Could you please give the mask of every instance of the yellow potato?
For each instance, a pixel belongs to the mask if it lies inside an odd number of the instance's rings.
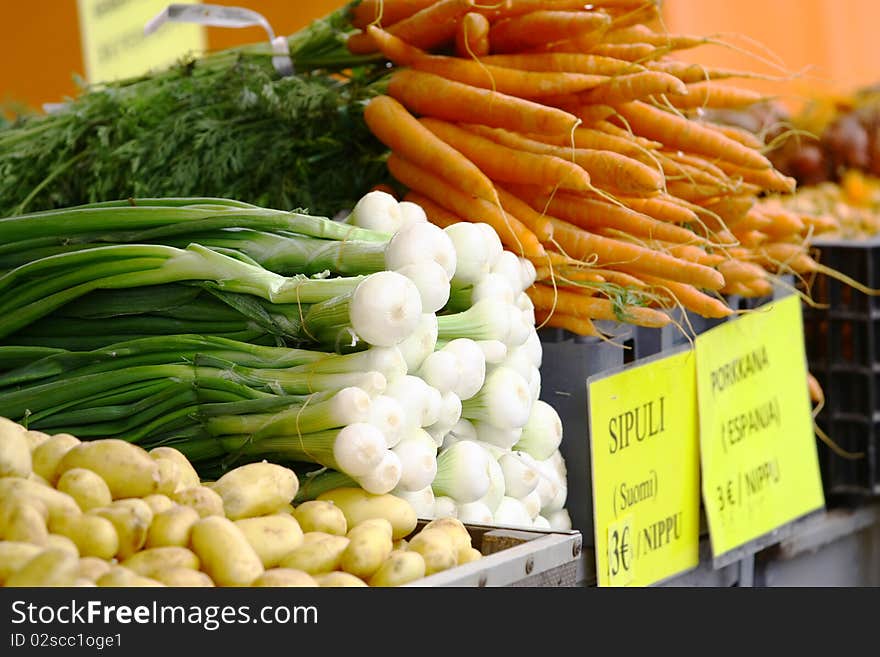
[[[192,527],[191,548],[201,560],[202,568],[218,586],[247,586],[264,571],[260,558],[248,542],[242,531],[229,519],[217,516],[211,516],[200,520]]]
[[[71,586],[77,578],[78,558],[69,552],[64,550],[50,548],[42,551],[33,557],[19,569],[13,573],[6,579],[5,586],[10,587],[58,587]]]
[[[62,492],[28,479],[14,478],[0,478],[0,500],[10,500],[14,498],[23,498],[29,500],[38,500],[46,506],[50,520],[60,515],[79,514],[80,510],[77,504],[72,497]]]
[[[32,453],[32,470],[52,486],[57,480],[57,470],[63,456],[71,449],[80,443],[79,439],[69,434],[61,433],[52,436],[35,447]]]
[[[290,568],[304,571],[313,575],[339,569],[343,552],[349,543],[349,538],[327,534],[310,538],[310,536],[316,533],[305,534],[303,544],[285,556],[281,561],[279,565],[284,568]]]
[[[154,516],[159,513],[167,510],[177,505],[169,497],[163,494],[152,494],[143,498],[144,502],[146,502],[153,512]]]
[[[83,442],[69,450],[62,458],[57,470],[59,476],[67,470],[74,468],[85,468],[93,471],[102,477],[109,487],[113,499],[142,497],[159,492],[159,467],[144,449],[134,444],[118,439],[104,439]]]
[[[279,513],[286,513],[290,515],[293,515],[295,510],[293,505],[294,504],[290,503],[278,510]]]
[[[389,521],[383,518],[374,518],[363,521],[351,529],[348,533],[349,543],[341,556],[340,567],[345,571],[363,579],[367,579],[375,573],[390,554],[392,550],[392,529]]]
[[[318,583],[311,575],[303,571],[289,568],[273,568],[267,570],[250,584],[253,587],[317,587]]]
[[[68,494],[75,500],[81,510],[86,511],[95,508],[109,505],[112,501],[110,490],[105,481],[97,474],[91,470],[80,468],[74,468],[64,472],[58,479],[56,486],[58,490]]]
[[[409,542],[405,539],[400,539],[393,542],[393,550],[406,550]]]
[[[142,550],[125,559],[121,564],[140,575],[153,578],[159,570],[171,568],[188,568],[192,570],[198,570],[200,566],[199,558],[190,550],[184,547],[176,546],[166,546]]]
[[[118,539],[118,548],[115,556],[120,560],[124,560],[142,548],[145,544],[148,530],[150,526],[150,519],[145,520],[145,515],[133,507],[113,504],[109,506],[90,510],[86,515],[94,515],[110,521],[115,529]]]
[[[375,495],[358,488],[344,487],[327,491],[318,496],[318,500],[334,502],[343,512],[349,528],[364,520],[371,518],[385,518],[391,523],[393,531],[392,538],[396,540],[407,536],[415,529],[417,522],[417,517],[414,509],[411,504],[402,499],[390,494]]]
[[[177,464],[178,484],[177,490],[200,485],[200,481],[199,476],[186,456],[176,449],[171,447],[164,446],[155,448],[149,451],[150,457],[157,461],[167,460]]]
[[[198,485],[198,486],[191,487],[179,490],[172,495],[172,499],[180,505],[188,506],[196,510],[201,518],[212,516],[224,516],[224,506],[222,498],[216,492],[205,486]]]
[[[63,535],[50,533],[47,538],[46,549],[50,548],[65,551],[79,558],[79,551],[77,545],[69,538]]]
[[[70,585],[73,587],[95,587],[98,585],[94,581],[84,578],[78,578]]]
[[[159,581],[139,575],[124,566],[117,565],[112,567],[110,571],[99,577],[96,581],[97,587],[120,587],[124,588],[133,587],[160,587],[165,585]]]
[[[47,487],[51,487],[51,485],[42,477],[34,472],[32,472],[28,475],[27,479],[34,482]]]
[[[20,425],[5,418],[0,417],[0,477],[26,477],[32,472],[32,463],[30,445],[25,435],[25,429]]]
[[[279,465],[265,462],[247,464],[236,468],[223,475],[212,487],[222,498],[226,516],[232,520],[269,514],[277,512],[292,501],[298,491],[298,480],[294,471]]]
[[[481,552],[475,548],[469,547],[468,549],[463,551],[459,551],[457,555],[458,559],[457,563],[460,565],[481,559],[483,556]]]
[[[23,567],[27,562],[38,554],[43,551],[42,547],[28,543],[12,541],[0,541],[0,585],[3,585],[6,580],[10,575]]]
[[[457,555],[461,555],[471,549],[471,537],[467,529],[463,523],[456,518],[448,517],[444,517],[431,520],[423,527],[423,531],[429,529],[439,529],[446,532],[452,540]]]
[[[152,578],[169,587],[215,587],[214,583],[206,573],[188,568],[182,567],[165,568],[153,573]]]
[[[34,449],[51,437],[47,434],[36,430],[27,430],[25,433],[25,438],[27,439],[31,453],[33,453]]]
[[[182,476],[177,462],[167,459],[154,459],[158,472],[158,482],[156,488],[158,494],[171,495],[179,489]]]
[[[4,526],[1,533],[4,540],[24,542],[42,546],[47,546],[49,532],[47,528],[46,515],[46,509],[44,505],[42,512],[38,506],[40,500],[35,500],[36,504],[30,503],[22,499],[16,499],[10,506],[9,510],[4,519]]]
[[[97,515],[83,514],[60,517],[50,522],[50,528],[54,534],[58,534],[69,538],[77,547],[79,554],[85,557],[94,557],[107,560],[112,559],[120,550],[120,539],[115,526],[111,520]]]
[[[392,587],[399,586],[424,577],[426,569],[424,558],[417,552],[412,551],[394,550],[382,564],[379,568],[368,580],[369,586],[382,587]]]
[[[113,501],[110,506],[118,508],[128,509],[135,513],[140,521],[148,526],[152,523],[153,513],[151,507],[142,498],[124,498]]]
[[[96,557],[86,556],[79,559],[77,574],[77,578],[85,579],[94,582],[103,575],[111,570],[112,564],[108,561]]]
[[[145,544],[147,548],[166,546],[189,546],[192,526],[201,518],[194,508],[187,506],[175,506],[155,515],[149,529]]]
[[[271,568],[278,565],[283,557],[301,545],[303,541],[303,533],[296,519],[284,512],[271,515],[252,518],[245,518],[234,521],[258,555],[265,568]]]
[[[457,552],[452,539],[447,532],[437,529],[423,529],[409,541],[407,550],[419,553],[424,559],[426,568],[425,572],[426,576],[457,566]]]
[[[302,503],[294,509],[293,514],[304,532],[312,532],[317,531],[342,536],[346,535],[348,528],[345,516],[341,509],[331,502],[325,501],[313,500]]]
[[[320,587],[364,587],[369,586],[363,580],[347,572],[336,571],[316,574],[314,578]]]

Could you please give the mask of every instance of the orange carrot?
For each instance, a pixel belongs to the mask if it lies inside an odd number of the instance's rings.
[[[551,273],[547,267],[536,279],[551,281],[555,280],[557,285],[564,285],[567,283],[601,283],[606,282],[606,278],[597,272],[586,269],[567,269],[562,272],[558,271]]]
[[[567,72],[608,76],[620,75],[644,71],[644,67],[633,63],[612,58],[586,54],[574,53],[530,53],[520,54],[489,55],[480,59],[483,63],[530,71]]]
[[[747,230],[742,232],[736,231],[735,233],[738,240],[743,246],[750,248],[755,248],[767,242],[768,238],[767,234],[758,230]]]
[[[827,215],[818,215],[802,214],[800,217],[804,226],[804,232],[812,228],[813,234],[820,234],[839,230],[840,226],[838,220],[831,216]]]
[[[551,311],[558,310],[562,314],[583,318],[627,322],[646,327],[662,327],[668,325],[671,320],[667,314],[655,309],[631,305],[617,306],[609,300],[580,294],[569,289],[557,289],[537,282],[526,290],[536,309]]]
[[[646,288],[646,283],[641,279],[623,272],[607,269],[594,269],[591,273],[601,277],[607,282],[625,287],[636,288]],[[570,276],[571,268],[561,271],[560,276]]]
[[[604,268],[621,269],[632,274],[652,274],[672,280],[692,284],[699,288],[717,290],[724,285],[723,275],[713,269],[637,245],[595,235],[562,220],[553,219],[554,231],[554,242],[560,245],[568,256],[577,260],[588,261],[594,258],[598,259],[597,264]]]
[[[590,319],[579,317],[574,317],[557,312],[550,313],[549,311],[535,309],[535,319],[537,327],[546,326],[556,328],[560,328],[582,336],[599,337],[601,334]]]
[[[533,209],[530,205],[517,197],[499,184],[496,189],[504,210],[516,217],[532,231],[541,242],[547,242],[551,240],[553,232],[553,225],[549,218]]]
[[[666,187],[668,194],[692,202],[699,203],[723,194],[745,194],[750,193],[744,185],[737,185],[731,182],[718,181],[704,182],[692,182],[683,176],[676,179],[667,180]]]
[[[647,149],[659,149],[663,147],[663,143],[656,141],[647,139],[639,135],[635,135],[627,129],[621,128],[607,121],[601,121],[594,124],[593,128],[608,134],[630,140],[639,145]]]
[[[699,218],[696,213],[689,209],[673,203],[662,197],[641,198],[633,197],[619,197],[618,200],[631,209],[661,221],[680,224],[699,224]]]
[[[753,263],[735,259],[728,259],[718,264],[717,269],[721,272],[724,277],[726,282],[740,282],[746,284],[751,280],[764,277],[766,273],[761,267]]]
[[[627,138],[609,134],[594,128],[579,128],[575,129],[573,137],[573,145],[571,135],[546,135],[528,134],[524,136],[530,139],[562,147],[571,147],[595,150],[607,150],[614,151],[620,154],[632,156],[642,154],[645,149],[633,137]]]
[[[700,121],[701,125],[714,130],[720,133],[726,137],[747,147],[757,150],[764,148],[764,143],[756,136],[752,133],[740,128],[733,126],[721,125],[706,121]]]
[[[688,94],[688,86],[683,83],[676,77],[663,73],[651,71],[613,77],[608,81],[590,90],[580,94],[581,99],[587,103],[599,103],[613,106],[621,103],[640,99],[655,94]]]
[[[388,96],[375,96],[367,105],[364,111],[364,119],[373,134],[393,151],[420,166],[455,184],[467,193],[492,201],[496,200],[494,187],[490,179],[468,158],[427,129],[396,100]]]
[[[644,43],[657,47],[662,47],[669,50],[681,50],[694,48],[709,43],[710,39],[705,37],[682,35],[672,35],[655,32],[646,26],[640,24],[620,28],[609,31],[605,36],[605,42],[611,44],[619,44]]]
[[[701,82],[686,85],[686,92],[669,92],[668,101],[675,107],[681,109],[709,108],[718,109],[740,109],[764,100],[765,96],[757,92],[750,90],[712,82]]]
[[[532,184],[558,185],[562,188],[587,191],[592,189],[589,174],[577,165],[567,160],[554,156],[513,149],[444,121],[424,117],[421,122],[424,127],[468,159],[493,181]]]
[[[468,221],[484,222],[492,226],[497,232],[502,243],[510,250],[520,255],[526,254],[538,257],[544,255],[545,250],[534,234],[518,220],[495,205],[482,199],[466,195],[460,189],[393,153],[387,159],[388,169],[397,180],[411,189],[425,196]]]
[[[490,45],[489,40],[489,20],[482,14],[475,12],[468,12],[462,19],[458,26],[455,37],[455,50],[457,55],[461,57],[482,57],[489,54]]]
[[[412,46],[424,49],[433,48],[453,39],[458,21],[463,15],[474,9],[475,0],[439,0],[391,26],[387,30]],[[359,48],[360,44],[359,40],[353,44],[350,38],[347,43],[350,52],[357,54],[364,54],[375,51],[375,47],[365,51]]]
[[[458,216],[442,207],[423,195],[410,191],[404,196],[404,200],[412,202],[422,207],[431,223],[440,227],[445,228],[449,226],[462,221]]]
[[[729,296],[732,295],[748,298],[755,296],[751,289],[751,288],[740,282],[731,282],[724,287],[721,291],[724,294]]]
[[[612,21],[607,14],[598,12],[538,10],[519,16],[498,21],[491,26],[489,35],[492,51],[496,53],[504,53],[519,52],[541,44],[575,38],[582,38],[585,34],[608,27]]]
[[[756,210],[765,216],[769,221],[762,230],[772,238],[780,239],[789,236],[797,235],[804,232],[805,228],[804,224],[799,215],[789,212],[781,210]]]
[[[815,404],[824,404],[825,398],[822,388],[815,376],[808,372],[807,377],[808,388],[811,401]]]
[[[708,67],[698,64],[669,59],[669,60],[646,62],[645,66],[650,69],[665,72],[675,76],[687,84],[713,80],[717,80],[733,78],[752,78],[759,77],[749,72]]]
[[[388,94],[395,98],[415,113],[451,121],[478,123],[522,132],[557,133],[568,134],[579,120],[571,114],[530,101],[452,81],[422,71],[400,70],[392,75],[388,85]]]
[[[751,295],[756,297],[769,296],[773,293],[773,284],[763,276],[762,277],[753,279],[744,284],[749,288]]]
[[[582,0],[502,0],[498,2],[485,3],[484,7],[479,10],[493,21],[543,10],[566,11],[578,11],[583,9],[587,3]],[[654,0],[598,0],[589,3],[593,8],[602,9],[627,9],[644,6],[646,4],[659,4]]]
[[[730,316],[734,312],[724,303],[718,299],[702,292],[693,286],[650,276],[643,276],[645,282],[651,285],[657,293],[667,295],[686,309],[706,318],[720,318]]]
[[[721,262],[725,260],[725,256],[718,253],[709,253],[703,249],[695,245],[663,243],[660,247],[666,252],[675,257],[702,265],[708,267],[715,267]]]
[[[786,176],[774,169],[757,169],[740,166],[720,159],[716,164],[732,179],[737,179],[760,186],[765,190],[786,193],[794,193],[796,186],[796,179]]]
[[[613,107],[605,105],[587,105],[568,107],[561,106],[560,109],[568,111],[579,119],[584,125],[591,126],[612,116],[616,113]]]
[[[590,54],[594,54],[634,62],[640,62],[659,55],[663,51],[650,44],[642,43],[635,43],[631,44],[603,44],[595,47],[590,50]],[[577,44],[571,44],[571,42],[564,42],[552,48],[554,51],[563,52],[570,52],[566,48],[577,47]],[[556,50],[556,48],[562,48],[562,50]]]
[[[363,0],[351,9],[351,24],[358,29],[365,29],[368,24],[376,22],[387,27],[404,19],[434,4],[437,0]]]
[[[723,159],[732,163],[755,169],[771,168],[770,162],[760,153],[726,137],[696,122],[656,108],[639,101],[617,106],[618,111],[633,130],[640,135],[662,142],[668,147]]]

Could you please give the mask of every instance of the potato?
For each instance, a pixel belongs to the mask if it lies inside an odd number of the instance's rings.
[[[179,490],[172,495],[172,499],[179,504],[190,507],[196,510],[201,518],[212,516],[219,516],[224,517],[224,504],[221,496],[206,486],[200,485]]]
[[[33,557],[6,579],[5,586],[10,587],[58,587],[71,586],[77,577],[78,558],[66,550],[48,548]]]
[[[229,519],[217,516],[211,516],[200,520],[192,527],[191,548],[201,560],[203,569],[218,586],[247,586],[264,571],[260,558],[254,549],[248,542],[242,531]]]
[[[165,459],[156,459],[158,481],[156,488],[157,493],[167,495],[171,495],[180,488],[181,474],[179,466],[176,461]]]
[[[151,518],[132,506],[118,505],[114,503],[109,506],[90,510],[86,515],[94,515],[109,520],[115,529],[118,537],[118,548],[115,556],[122,561],[144,547],[151,522]]]
[[[97,587],[160,587],[165,585],[160,582],[140,575],[123,566],[115,565],[110,571],[99,577],[96,581]]]
[[[460,565],[481,559],[483,556],[481,552],[475,548],[469,547],[468,549],[463,551],[459,551],[457,555],[458,559],[457,563]]]
[[[97,515],[81,514],[60,517],[50,522],[52,533],[64,536],[70,539],[76,546],[80,555],[84,557],[94,557],[107,560],[112,559],[120,550],[120,537],[114,524],[111,520]]]
[[[169,509],[155,514],[149,529],[145,545],[148,548],[167,546],[187,546],[190,542],[191,530],[194,524],[199,521],[200,517],[198,513],[194,508],[187,506],[175,506]]]
[[[50,520],[60,515],[79,514],[80,510],[73,498],[62,492],[27,479],[15,478],[0,478],[0,500],[8,500],[18,497],[30,500],[38,500],[46,506]]]
[[[311,575],[303,571],[289,568],[273,568],[267,570],[250,584],[253,587],[317,587],[318,583]]]
[[[298,480],[295,473],[291,469],[263,461],[240,466],[223,475],[212,487],[222,498],[226,516],[233,520],[275,513],[291,502],[298,491]]]
[[[421,578],[425,576],[426,567],[424,559],[420,553],[412,551],[393,550],[375,573],[368,580],[369,586],[382,587],[390,587],[399,586]]]
[[[16,499],[9,506],[8,513],[4,514],[4,526],[0,531],[0,535],[4,540],[24,542],[42,546],[46,546],[48,541],[47,516],[46,506],[42,504],[42,511],[39,507],[42,503],[38,500],[32,503],[22,499]]]
[[[177,490],[190,487],[197,486],[200,484],[199,476],[186,456],[178,450],[171,447],[164,446],[162,447],[157,447],[149,451],[150,457],[158,462],[164,460],[173,462],[177,464],[178,486]]]
[[[153,578],[158,571],[170,568],[188,568],[192,570],[199,570],[200,564],[199,558],[190,550],[184,547],[176,546],[166,546],[141,550],[126,559],[120,564],[140,575]]]
[[[452,540],[458,556],[471,549],[471,537],[467,529],[463,523],[456,518],[446,517],[433,519],[423,527],[423,531],[429,529],[439,529],[446,532]]]
[[[317,535],[320,533],[315,532],[304,535],[303,544],[285,556],[281,561],[279,565],[284,568],[291,568],[303,571],[313,575],[320,573],[336,570],[340,567],[341,557],[349,542],[349,538],[327,534]]]
[[[63,456],[56,472],[59,476],[69,469],[76,468],[86,468],[101,476],[107,484],[113,499],[142,497],[159,492],[159,468],[157,464],[143,448],[120,439],[104,439],[92,441],[83,442],[71,449]]]
[[[175,567],[171,568],[167,568],[154,572],[152,578],[169,587],[215,587],[214,583],[206,573],[189,568],[181,567]]]
[[[303,541],[303,533],[296,519],[284,513],[252,518],[245,518],[234,521],[258,555],[265,568],[271,568],[278,565],[283,557],[301,545]]]
[[[30,445],[25,435],[25,429],[20,425],[10,420],[0,417],[0,477],[26,477],[32,472],[32,463]]]
[[[368,584],[361,579],[347,572],[336,571],[334,572],[321,573],[314,576],[314,578],[320,587],[366,587]]]
[[[152,523],[153,513],[149,505],[142,498],[122,498],[112,502],[110,507],[129,509],[134,512],[140,521],[148,526]]]
[[[400,539],[393,542],[393,550],[406,550],[409,542],[405,539]]]
[[[148,504],[154,515],[176,506],[175,502],[170,499],[167,495],[161,494],[154,494],[144,497],[143,500]]]
[[[80,468],[74,468],[64,472],[58,479],[56,485],[57,489],[71,496],[83,512],[95,508],[109,505],[112,501],[110,490],[105,481],[97,474],[91,470]]]
[[[51,436],[36,447],[32,453],[32,470],[52,486],[57,482],[57,470],[63,456],[71,449],[80,444],[81,440],[69,434],[63,433]]]
[[[280,513],[286,513],[290,515],[294,514],[295,509],[292,503],[289,503],[277,511]]]
[[[345,516],[341,509],[331,502],[313,500],[302,503],[294,509],[293,514],[304,532],[322,532],[342,536],[346,535],[348,528]]]
[[[437,529],[423,529],[409,541],[408,550],[421,554],[425,562],[425,576],[429,575],[457,566],[457,552],[453,541],[447,532]]]
[[[49,434],[34,430],[27,430],[25,433],[25,437],[29,445],[29,448],[32,454],[34,449],[41,444],[50,438]]]
[[[63,535],[50,533],[47,538],[46,548],[56,549],[68,552],[79,558],[79,551],[77,545],[69,538]]]
[[[10,575],[23,567],[27,562],[38,554],[43,551],[42,547],[28,543],[13,541],[0,541],[0,585],[3,585],[6,580]]]
[[[80,557],[76,577],[94,582],[104,574],[111,570],[112,564],[108,561],[95,557],[88,556],[84,557]]]
[[[417,522],[417,517],[414,509],[407,501],[390,494],[375,495],[358,488],[344,487],[327,491],[318,496],[318,501],[330,501],[337,505],[344,513],[349,528],[364,520],[371,518],[385,518],[391,523],[393,531],[392,539],[396,540],[407,536],[415,529]]]
[[[51,487],[51,485],[42,477],[34,472],[32,472],[28,475],[27,479],[34,482],[47,487]]]
[[[374,518],[363,521],[351,529],[348,533],[349,543],[341,556],[340,567],[345,571],[363,579],[367,579],[375,573],[390,554],[392,550],[392,530],[390,522],[383,518]]]
[[[73,587],[95,587],[98,585],[94,581],[84,578],[78,578],[70,585]]]

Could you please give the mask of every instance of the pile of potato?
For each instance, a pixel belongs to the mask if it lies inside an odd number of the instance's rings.
[[[412,537],[418,521],[410,503],[391,495],[372,495],[358,488],[339,488],[322,494],[318,499],[292,506],[300,482],[292,470],[269,462],[251,463],[231,470],[215,482],[202,483],[189,461],[174,448],[161,447],[148,451],[119,439],[81,441],[69,434],[45,435],[0,417],[0,586],[397,586],[481,557],[462,522],[449,518],[434,520]]]

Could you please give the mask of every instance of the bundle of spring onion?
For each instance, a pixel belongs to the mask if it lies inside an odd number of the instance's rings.
[[[421,208],[376,190],[360,199],[344,222],[217,198],[135,199],[0,218],[0,369],[0,415],[47,433],[69,433],[82,438],[121,438],[149,447],[168,445],[179,449],[207,476],[215,476],[243,462],[266,459],[294,466],[303,478],[302,501],[341,485],[358,485],[372,493],[392,492],[420,504],[421,515],[517,525],[566,526],[564,465],[558,452],[562,424],[549,406],[538,401],[541,352],[531,303],[524,291],[534,281],[534,266],[502,248],[496,232],[486,224],[461,224],[443,229],[428,223]]]

